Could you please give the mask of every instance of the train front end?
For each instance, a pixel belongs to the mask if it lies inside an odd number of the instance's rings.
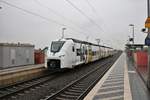
[[[63,52],[63,50],[62,50],[65,43],[65,41],[53,41],[51,44],[50,48],[48,49],[47,56],[45,62],[45,67],[50,70],[58,70],[62,68],[63,68],[63,62],[64,60],[63,59],[65,55]]]
[[[57,70],[64,69],[66,65],[66,48],[65,50],[66,46],[66,42],[68,41],[64,40],[57,40],[59,41],[54,41],[51,43],[51,47],[49,48],[47,52],[47,56],[45,60],[45,67],[49,70]]]

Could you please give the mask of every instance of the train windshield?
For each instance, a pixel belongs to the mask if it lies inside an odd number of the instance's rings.
[[[51,45],[51,52],[55,52],[53,53],[59,52],[63,45],[64,45],[65,41],[53,41]]]

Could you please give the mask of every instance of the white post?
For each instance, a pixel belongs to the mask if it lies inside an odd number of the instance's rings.
[[[148,45],[148,75],[147,84],[150,89],[150,45]],[[150,17],[150,1],[148,0],[147,1],[147,11],[148,15],[147,13],[148,17]],[[148,32],[147,37],[150,38],[150,28],[148,28]]]
[[[64,37],[64,32],[66,29],[67,28],[62,28],[62,38],[61,39],[65,38]]]

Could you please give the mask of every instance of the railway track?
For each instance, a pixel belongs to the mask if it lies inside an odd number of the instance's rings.
[[[64,88],[52,95],[48,96],[46,96],[46,98],[40,100],[82,100],[86,95],[95,85],[102,77],[112,65],[114,61],[108,61],[110,62],[106,62],[100,67],[98,67],[93,70],[89,72],[85,75],[78,79],[72,82],[68,85],[64,87]]]
[[[74,96],[78,97],[79,98],[83,98],[88,91],[94,86],[110,67],[114,61],[118,57],[112,57],[111,59],[107,59],[100,63],[95,66],[95,69],[82,77],[81,78],[74,81],[70,84],[68,85],[64,88],[59,91],[59,94],[58,92],[53,95],[46,97],[45,100],[54,100],[60,98],[62,98],[60,93],[67,93],[62,95],[68,98],[63,98],[66,100],[72,97],[74,98]],[[32,80],[30,80],[23,82],[12,85],[6,87],[0,88],[0,100],[5,100],[9,99],[9,100],[17,98],[15,97],[20,95],[18,94],[24,94],[25,91],[30,91],[30,89],[33,89],[37,87],[43,87],[40,85],[42,85],[55,79],[55,78],[59,78],[57,77],[62,76],[63,73],[57,73],[53,72],[46,75],[42,76]],[[100,76],[96,78],[98,79],[96,80],[95,81],[96,76]],[[42,98],[46,96],[44,94]],[[74,89],[71,88],[72,86]],[[92,65],[93,64],[89,65],[92,66]],[[98,74],[101,73],[101,75]],[[67,87],[70,87],[70,90],[69,88]],[[69,93],[68,90],[68,88],[69,89]],[[53,98],[55,99],[50,99]],[[101,67],[98,67],[99,66]],[[103,67],[104,66],[106,67]],[[72,70],[71,71],[72,73]],[[92,78],[89,78],[90,77]],[[62,92],[63,91],[65,92]],[[74,94],[75,92],[75,95]]]
[[[8,97],[9,97],[16,94],[24,91],[30,88],[32,88],[36,86],[44,83],[55,78],[56,77],[58,76],[56,75],[52,75],[56,72],[52,72],[47,74],[46,74],[42,76],[38,77],[37,78],[22,82],[7,86],[3,87],[0,88],[0,100],[5,99]]]

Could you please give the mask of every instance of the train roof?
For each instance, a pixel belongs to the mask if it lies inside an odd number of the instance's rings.
[[[89,44],[90,45],[98,46],[106,48],[113,49],[113,48],[105,46],[92,43],[85,41],[80,40],[72,38],[64,38],[67,40],[71,40],[77,43]]]
[[[88,44],[92,44],[92,43],[85,41],[80,40],[71,38],[64,38],[67,40],[71,40],[77,43],[81,43]]]

